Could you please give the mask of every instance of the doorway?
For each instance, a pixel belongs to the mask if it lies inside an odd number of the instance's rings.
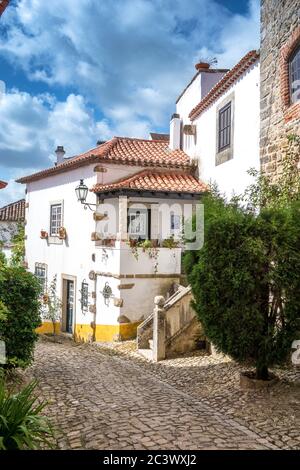
[[[75,321],[75,280],[70,276],[67,278],[63,277],[63,307],[62,326],[62,330],[67,333],[73,334]]]

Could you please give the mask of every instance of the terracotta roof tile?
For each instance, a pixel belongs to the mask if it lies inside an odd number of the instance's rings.
[[[190,193],[202,193],[207,191],[208,187],[202,182],[192,175],[181,172],[170,172],[150,170],[145,170],[134,174],[134,175],[109,184],[98,184],[93,187],[92,191],[97,193],[111,191],[119,189],[127,189],[139,191],[156,191]]]
[[[19,222],[23,222],[25,219],[25,200],[23,199],[16,202],[10,204],[1,208],[0,209],[0,221]]]
[[[0,17],[8,5],[9,4],[9,0],[0,0]]]
[[[87,152],[69,159],[58,165],[31,175],[18,179],[17,182],[22,183],[26,183],[40,179],[94,162],[100,162],[115,163],[135,166],[152,166],[168,168],[178,168],[183,169],[193,167],[190,158],[181,150],[170,150],[167,142],[163,141],[149,140],[121,137],[116,137]]]
[[[209,92],[198,104],[197,106],[193,108],[189,115],[189,119],[193,120],[197,117],[208,107],[222,95],[243,73],[254,63],[258,60],[259,56],[259,51],[252,50],[245,55],[235,66],[224,75],[221,79]]]

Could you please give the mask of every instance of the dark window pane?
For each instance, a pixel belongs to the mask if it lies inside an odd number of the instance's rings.
[[[292,103],[294,103],[300,101],[300,47],[298,47],[298,48],[290,58],[290,64],[289,62],[290,70],[290,98]]]
[[[219,111],[219,134],[218,138],[219,146],[219,151],[223,150],[224,149],[229,146],[230,146],[231,134],[231,102],[230,102]]]

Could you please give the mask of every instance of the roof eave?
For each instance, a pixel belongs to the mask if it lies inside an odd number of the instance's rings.
[[[192,110],[189,115],[191,121],[195,120],[201,114],[221,96],[226,92],[228,88],[235,84],[239,77],[249,69],[253,65],[258,61],[260,55],[259,50],[252,50],[245,55],[237,64],[224,75],[221,79],[197,105]]]
[[[207,190],[198,192],[178,191],[156,190],[144,189],[120,188],[110,189],[102,190],[96,189],[91,191],[98,196],[107,195],[105,197],[126,195],[130,197],[136,196],[141,197],[166,198],[187,199],[195,199],[204,196],[208,192]]]

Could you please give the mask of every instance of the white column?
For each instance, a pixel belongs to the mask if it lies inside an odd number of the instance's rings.
[[[128,203],[127,196],[120,196],[119,199],[119,225],[118,238],[121,240],[126,240],[128,236],[127,231],[127,213]]]

